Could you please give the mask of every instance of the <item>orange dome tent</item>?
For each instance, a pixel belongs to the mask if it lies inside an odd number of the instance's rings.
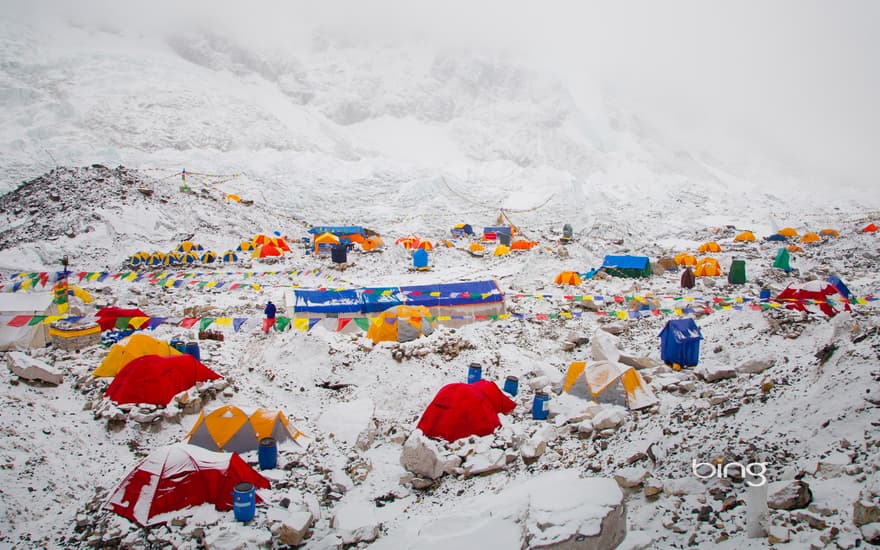
[[[502,244],[498,244],[500,245],[497,245],[495,249],[494,248],[493,256],[500,256],[509,254],[510,250],[511,249],[507,246]]]
[[[275,237],[277,238],[272,238],[270,244],[285,252],[291,252],[289,245],[283,237]]]
[[[810,243],[821,242],[821,237],[817,234],[813,232],[809,232],[811,233],[807,233],[800,238],[800,242],[805,243]]]
[[[571,271],[564,271],[559,273],[556,277],[554,281],[555,284],[576,286],[581,284],[582,280],[578,273]]]
[[[260,246],[254,249],[252,253],[251,258],[278,257],[283,255],[283,251],[277,247],[271,244],[265,244],[267,245]]]
[[[433,250],[434,246],[430,241],[424,240],[420,240],[411,248],[418,249],[422,250],[429,251]]]
[[[381,312],[379,316],[372,320],[366,336],[376,343],[383,341],[407,342],[432,333],[436,327],[436,322],[430,311],[425,306],[414,306],[398,305]]]
[[[786,249],[790,252],[804,252],[803,248],[797,245],[789,245]]]
[[[674,259],[678,265],[695,266],[697,262],[695,256],[685,253],[680,253],[675,255]]]
[[[753,232],[749,231],[744,231],[737,235],[734,239],[734,241],[739,242],[753,242],[757,240]]]
[[[372,236],[365,239],[360,243],[363,251],[371,251],[376,250],[382,246],[383,242],[381,238],[377,236]]]
[[[511,243],[510,250],[529,250],[538,244],[536,241],[530,241],[521,239],[515,241]]]
[[[467,248],[469,253],[475,256],[482,256],[485,252],[484,246],[477,242],[472,242]]]
[[[777,232],[777,233],[786,237],[797,237],[798,233],[795,229],[790,227],[786,227]]]
[[[820,235],[825,236],[835,237],[839,237],[840,235],[838,231],[834,229],[826,228],[827,229],[822,229],[819,233]]]
[[[227,194],[226,198],[227,202],[232,201],[239,203],[241,202],[241,199],[238,195],[234,194]]]
[[[707,256],[699,261],[693,274],[698,277],[703,276],[708,276],[713,277],[722,275],[720,266],[717,260]]]
[[[405,249],[410,250],[416,248],[420,241],[418,237],[412,235],[410,236],[398,238],[395,242],[396,246],[397,245],[403,246]]]
[[[261,245],[271,244],[272,240],[271,238],[264,234],[258,234],[253,237],[252,241],[251,241],[254,247],[263,246]]]
[[[721,248],[719,244],[714,241],[710,241],[712,242],[707,242],[701,245],[698,249],[699,253],[716,252],[721,252]]]

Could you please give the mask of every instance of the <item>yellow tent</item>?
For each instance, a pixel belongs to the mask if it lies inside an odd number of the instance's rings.
[[[744,231],[737,235],[734,239],[734,241],[741,242],[753,242],[757,240],[753,232],[749,231]]]
[[[257,450],[261,439],[271,437],[279,444],[289,440],[303,445],[307,436],[291,425],[282,411],[257,408],[249,410],[233,405],[224,405],[207,414],[203,410],[190,432],[185,438],[190,444],[199,446],[215,452],[234,452],[241,453]]]
[[[92,303],[94,300],[90,293],[86,291],[78,286],[74,285],[68,285],[68,291],[81,300],[85,303]]]
[[[502,244],[498,244],[500,245],[497,245],[493,253],[494,256],[499,256],[506,255],[508,254],[510,250],[508,246]]]
[[[699,261],[694,271],[694,275],[698,277],[701,276],[708,276],[712,277],[717,276],[721,276],[721,270],[719,262],[715,259],[707,256]]]
[[[821,242],[821,237],[817,234],[813,232],[809,232],[811,233],[807,233],[800,238],[800,242],[805,243],[810,243]]]
[[[254,247],[270,244],[272,240],[271,238],[264,234],[258,234],[253,237],[252,241],[251,241]]]
[[[838,231],[834,229],[826,228],[827,229],[822,229],[819,233],[820,235],[825,236],[838,237],[840,236]]]
[[[252,242],[250,241],[242,241],[237,248],[240,251],[250,251],[254,249],[255,248]]]
[[[678,265],[692,266],[696,266],[696,260],[695,256],[685,253],[680,253],[675,255],[674,259]]]
[[[582,280],[578,273],[571,271],[564,271],[559,273],[556,277],[554,281],[555,284],[562,284],[576,286],[581,284]]]
[[[366,335],[375,343],[382,341],[408,342],[422,336],[430,335],[434,330],[436,322],[428,309],[423,306],[414,306],[398,305],[381,312],[378,317],[373,318]]]
[[[176,356],[181,354],[167,342],[158,340],[142,333],[137,332],[113,345],[101,365],[92,373],[94,377],[112,377],[117,375],[120,370],[132,360],[145,355]]]
[[[182,241],[175,250],[175,252],[182,253],[193,251],[199,251],[203,249],[201,246],[191,241]]]
[[[314,237],[314,253],[317,255],[320,251],[320,244],[329,245],[335,245],[340,243],[340,239],[335,235],[331,233],[327,232]]]
[[[372,236],[363,240],[360,244],[363,251],[371,251],[379,249],[383,244],[383,242],[381,238],[377,236]]]
[[[721,252],[721,248],[719,244],[714,241],[710,241],[712,242],[707,242],[701,245],[698,250],[699,253],[716,252]]]
[[[793,228],[789,227],[786,227],[777,232],[779,233],[778,234],[788,237],[794,237],[798,236],[798,232]]]
[[[481,255],[485,252],[485,248],[480,243],[476,242],[472,242],[467,248],[469,252],[475,255]]]
[[[614,362],[606,361],[599,361],[588,365],[582,361],[575,361],[570,364],[564,380],[563,391],[570,394],[603,403],[617,404],[634,410],[649,407],[657,403],[657,399],[648,385],[634,368]]]

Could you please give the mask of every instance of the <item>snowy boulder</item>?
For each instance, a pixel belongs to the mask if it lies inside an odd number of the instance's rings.
[[[540,390],[544,388],[550,384],[550,379],[546,376],[542,375],[528,381],[528,384],[530,388],[536,391]]]
[[[202,542],[206,550],[247,550],[252,548],[272,546],[271,533],[263,527],[244,525],[237,523],[230,522],[213,525],[205,528],[206,532]]]
[[[868,543],[874,545],[880,545],[880,523],[869,523],[861,526],[860,529],[863,539]]]
[[[617,346],[619,339],[612,334],[601,329],[597,329],[591,341],[592,350],[592,359],[598,361],[605,360],[615,362],[619,361],[620,353]]]
[[[266,513],[269,520],[273,525],[272,531],[277,538],[278,544],[283,545],[295,546],[301,544],[309,534],[313,521],[313,516],[308,510],[298,510],[290,511],[278,508],[273,508]]]
[[[709,366],[701,365],[694,369],[694,373],[700,378],[707,382],[713,382],[725,379],[733,378],[738,374],[735,368],[728,366]]]
[[[437,479],[454,467],[452,463],[446,459],[439,449],[437,442],[426,437],[418,428],[409,437],[404,444],[400,458],[401,465],[408,471],[418,476],[429,478],[433,480]]]
[[[492,448],[485,451],[479,452],[469,455],[466,460],[461,466],[466,476],[472,476],[492,473],[505,468],[507,464],[506,453],[501,449]]]
[[[600,431],[608,429],[616,429],[625,421],[628,415],[625,409],[621,407],[607,407],[593,417],[592,424],[595,430]]]
[[[547,444],[557,439],[558,435],[558,431],[551,425],[543,425],[532,435],[533,436],[520,447],[520,452],[524,460],[528,463],[536,459],[542,455],[547,448]]]
[[[735,369],[737,373],[744,374],[759,374],[772,367],[775,365],[775,360],[771,358],[766,358],[762,359],[755,359],[749,360],[739,365]]]
[[[634,488],[639,486],[647,479],[650,474],[647,469],[640,467],[627,467],[618,469],[614,475],[614,479],[621,488]]]
[[[862,526],[866,524],[880,522],[880,506],[868,500],[860,499],[854,503],[853,510],[853,523],[857,526]]]
[[[843,453],[833,453],[827,457],[820,459],[817,465],[817,472],[824,475],[826,477],[839,477],[844,474],[846,469],[852,462],[851,457]]]
[[[767,539],[768,543],[772,545],[779,544],[783,544],[789,542],[790,538],[790,534],[789,529],[783,526],[774,525],[769,527]]]
[[[631,366],[637,370],[645,370],[654,367],[656,364],[654,360],[648,357],[640,357],[623,354],[620,354],[618,361],[622,364],[629,366]]]
[[[9,370],[14,374],[24,379],[39,381],[54,385],[60,385],[63,380],[63,372],[49,365],[43,361],[33,358],[22,352],[13,351],[6,354],[7,363]]]
[[[355,401],[335,404],[329,407],[317,420],[318,427],[325,433],[332,433],[336,439],[343,441],[352,445],[356,445],[361,434],[374,428],[373,420],[374,404],[371,399],[360,399]]]
[[[768,489],[767,504],[769,508],[774,509],[791,510],[805,508],[809,505],[812,500],[812,494],[807,483],[801,480],[775,482],[768,485]]]
[[[362,542],[371,542],[379,536],[379,522],[375,515],[375,509],[371,504],[363,503],[354,503],[339,506],[332,520],[331,525],[346,545],[356,544]]]

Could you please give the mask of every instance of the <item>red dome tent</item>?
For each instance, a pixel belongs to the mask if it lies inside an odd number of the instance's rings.
[[[140,317],[149,318],[148,314],[136,308],[131,309],[121,308],[112,306],[103,308],[96,313],[98,323],[102,332],[114,329],[119,318],[131,318]],[[122,330],[129,328],[138,328],[129,324],[125,327],[121,327]]]
[[[427,437],[445,440],[451,442],[472,435],[482,436],[490,434],[499,426],[498,413],[507,414],[514,409],[515,403],[501,392],[494,382],[481,380],[470,384],[460,383],[449,384],[440,389],[425,411],[417,426]]]
[[[789,285],[775,299],[780,302],[786,303],[785,308],[813,312],[817,306],[821,312],[830,317],[840,313],[839,304],[843,303],[843,310],[850,311],[850,307],[845,298],[834,285],[826,281],[815,280],[804,283],[793,283]]]
[[[180,443],[158,449],[143,460],[127,475],[113,492],[105,507],[110,510],[142,526],[162,523],[170,518],[161,515],[206,503],[212,504],[220,511],[231,510],[233,506],[232,490],[236,484],[242,482],[252,483],[256,488],[269,488],[269,482],[234,453],[217,453],[192,445]]]
[[[149,403],[165,407],[177,394],[194,386],[199,382],[221,378],[221,376],[209,369],[189,354],[166,357],[155,355],[144,355],[129,362],[116,376],[104,395],[116,403]]]

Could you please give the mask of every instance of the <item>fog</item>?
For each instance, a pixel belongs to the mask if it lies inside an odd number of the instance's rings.
[[[596,2],[570,1],[546,3],[489,1],[480,3],[389,0],[365,2],[208,2],[152,2],[134,5],[116,2],[21,2],[2,0],[6,15],[32,24],[73,23],[140,34],[153,35],[210,29],[266,49],[303,48],[315,28],[363,42],[382,41],[404,47],[416,43],[438,48],[454,47],[505,53],[548,70],[565,82],[586,111],[597,110],[606,102],[634,114],[652,128],[658,128],[673,147],[712,154],[721,160],[742,165],[780,165],[812,184],[857,186],[873,191],[874,160],[880,148],[880,111],[873,106],[880,88],[876,24],[880,19],[880,3],[864,0],[833,3],[815,1],[665,2]]]

